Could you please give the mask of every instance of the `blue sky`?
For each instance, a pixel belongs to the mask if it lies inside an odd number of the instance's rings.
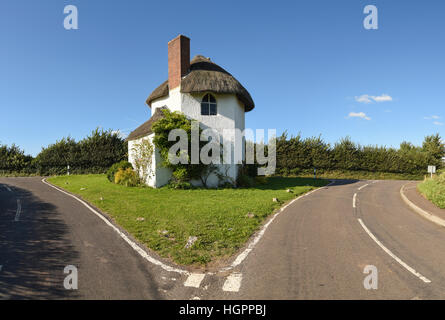
[[[39,1],[3,0],[0,4],[0,109],[0,143],[7,144],[15,143],[34,156],[45,146],[65,136],[81,139],[97,127],[117,129],[127,132],[147,120],[150,112],[144,101],[152,90],[167,78],[167,42],[179,34],[191,37],[191,55],[203,54],[232,73],[250,92],[257,107],[246,115],[246,126],[252,128],[276,128],[279,134],[285,130],[294,135],[300,132],[303,137],[320,135],[330,143],[348,135],[359,143],[398,146],[404,139],[420,145],[425,135],[438,132],[445,137],[445,110],[444,106],[445,50],[444,1],[377,1],[341,0],[263,1],[159,1],[43,0]],[[76,5],[79,11],[79,29],[67,31],[63,27],[63,7],[69,4]],[[363,26],[363,8],[371,3],[379,9],[379,30],[366,30]]]

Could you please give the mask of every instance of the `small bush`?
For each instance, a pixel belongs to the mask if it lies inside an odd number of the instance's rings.
[[[194,187],[188,182],[182,182],[172,181],[168,184],[168,188],[175,189],[191,189]]]
[[[245,174],[240,174],[237,179],[237,187],[241,187],[248,188],[255,186],[255,179]]]
[[[172,179],[173,181],[178,183],[185,182],[189,180],[188,171],[184,168],[178,168],[172,172]]]
[[[444,186],[445,186],[445,172],[440,174],[439,174],[436,179],[438,183]]]
[[[115,180],[115,176],[119,169],[121,169],[125,170],[129,168],[132,168],[132,164],[129,162],[125,160],[119,162],[114,164],[108,169],[107,173],[107,177],[110,182],[114,182]]]
[[[124,169],[120,168],[119,169],[115,175],[115,180],[113,181],[117,184],[120,184],[129,187],[133,187],[139,185],[139,178],[136,172],[131,168]]]
[[[267,177],[263,176],[258,176],[256,177],[255,178],[255,183],[259,185],[263,185],[267,184],[268,180]]]

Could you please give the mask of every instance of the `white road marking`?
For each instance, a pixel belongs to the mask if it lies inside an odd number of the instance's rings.
[[[370,184],[366,184],[364,185],[357,189],[360,190],[361,190],[369,185]]]
[[[290,202],[284,206],[274,215],[270,219],[262,228],[255,238],[250,242],[246,249],[237,256],[230,266],[221,269],[220,272],[228,271],[234,268],[243,262],[254,248],[255,246],[263,236],[265,232],[269,226],[277,217],[281,213],[289,206],[300,199],[320,190],[324,189],[329,186],[335,183],[334,181],[324,187],[319,188],[311,191],[298,197]]]
[[[411,273],[426,283],[431,283],[431,280],[430,280],[419,273],[404,262],[394,254],[387,248],[373,235],[360,218],[358,218],[358,220],[362,227],[365,231],[371,238],[375,242],[390,256]]]
[[[2,271],[3,265],[0,265],[0,273]]]
[[[356,204],[357,194],[356,192],[353,197],[353,208],[356,208]]]
[[[203,274],[193,273],[189,275],[187,279],[184,283],[184,286],[188,287],[192,287],[199,288],[201,283],[204,278],[206,274]]]
[[[86,202],[71,194],[47,182],[45,179],[40,180],[45,184],[73,198],[82,204],[101,219],[124,239],[135,251],[145,259],[150,262],[161,267],[163,269],[170,272],[174,272],[187,275],[190,275],[190,272],[169,266],[151,256],[133,241],[130,239],[107,219],[87,204]],[[251,241],[246,249],[241,253],[237,257],[231,265],[225,268],[223,268],[218,272],[223,272],[234,268],[240,264],[249,254],[262,237],[270,224],[272,223],[274,219],[290,205],[304,197],[330,186],[336,182],[334,181],[325,186],[311,191],[296,198],[283,207],[266,223],[256,237]],[[241,277],[238,281],[241,282]]]
[[[14,221],[17,222],[19,221],[21,212],[21,203],[20,199],[17,199],[17,206],[16,213]]]
[[[110,227],[116,232],[118,233],[120,237],[124,240],[142,257],[151,263],[159,266],[163,269],[169,272],[174,272],[182,274],[190,274],[188,271],[172,267],[167,265],[151,256],[137,244],[129,238],[100,213],[95,210],[84,201],[69,193],[54,186],[42,179],[42,182],[47,185],[73,198],[82,204],[97,216],[101,219]]]
[[[10,187],[5,185],[5,187],[9,192],[13,192],[12,191]]]
[[[222,290],[228,292],[238,292],[241,286],[242,278],[242,274],[240,273],[234,273],[230,275],[229,275],[226,280],[223,286]]]

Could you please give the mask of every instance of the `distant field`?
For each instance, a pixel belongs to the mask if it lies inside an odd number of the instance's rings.
[[[140,187],[131,188],[110,183],[104,175],[72,175],[53,177],[47,180],[52,183],[82,197],[111,216],[114,221],[125,229],[137,239],[162,256],[170,259],[179,264],[190,265],[208,265],[230,256],[240,249],[271,213],[285,202],[313,189],[328,184],[326,180],[306,178],[289,178],[275,177],[269,178],[267,184],[258,187],[245,189],[203,189],[179,190],[164,188],[156,189]],[[199,238],[191,249],[183,248],[191,235]],[[254,218],[247,217],[247,213],[254,213]],[[279,203],[271,201],[278,197]],[[293,193],[288,193],[286,189],[291,189]]]
[[[431,201],[440,208],[445,209],[445,173],[432,179],[430,178],[426,179],[426,180],[418,185],[418,189],[425,197]]]

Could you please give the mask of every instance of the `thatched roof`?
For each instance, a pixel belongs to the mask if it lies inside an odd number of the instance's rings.
[[[239,100],[244,104],[246,113],[254,108],[254,103],[249,93],[232,75],[209,59],[197,54],[191,61],[190,71],[181,81],[181,92],[186,93],[209,92],[224,94],[236,94]],[[168,80],[164,82],[151,93],[146,102],[150,106],[155,99],[167,96],[169,93]]]
[[[130,133],[128,137],[127,136],[126,141],[135,140],[142,137],[149,135],[153,133],[152,128],[153,124],[158,120],[164,117],[164,113],[161,110],[165,108],[158,108],[148,121],[147,121]]]

